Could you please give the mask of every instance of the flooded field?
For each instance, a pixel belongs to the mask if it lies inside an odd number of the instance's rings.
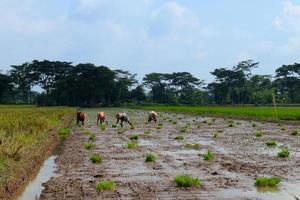
[[[127,112],[136,129],[130,129],[129,125],[125,124],[124,128],[112,127],[115,122],[115,113],[123,110],[113,109],[105,109],[109,118],[109,125],[105,130],[96,125],[96,113],[101,110],[93,109],[86,109],[89,119],[84,128],[74,127],[73,132],[65,142],[60,154],[57,158],[57,166],[58,174],[43,185],[45,187],[39,199],[161,199],[281,199],[300,199],[300,193],[300,147],[299,136],[290,135],[295,130],[300,130],[300,126],[288,124],[263,123],[244,120],[234,120],[167,113],[159,113],[158,126],[154,123],[146,124],[147,111],[129,110]],[[199,187],[185,188],[177,188],[173,182],[173,177],[182,174],[188,174],[199,179],[201,183]],[[255,179],[260,176],[275,176],[280,177],[282,181],[276,188],[268,189],[258,188],[254,186]],[[96,183],[103,180],[112,180],[116,183],[115,190],[96,191]],[[138,134],[137,147],[132,149],[126,148],[132,134]],[[92,163],[89,157],[93,154],[100,154],[103,159],[101,163],[97,164]],[[154,153],[157,157],[155,162],[145,163],[146,153]],[[276,155],[282,149],[290,150],[290,156],[286,158],[281,158]],[[213,152],[214,158],[209,161],[204,160],[203,155],[208,151]],[[265,143],[270,140],[274,140],[279,144],[275,147],[268,147]],[[88,150],[83,145],[89,142],[95,144],[94,148]],[[95,141],[89,141],[89,136],[93,132],[96,136]],[[258,136],[256,132],[262,132],[262,137]]]

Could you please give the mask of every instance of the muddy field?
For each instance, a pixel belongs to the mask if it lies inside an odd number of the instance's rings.
[[[118,109],[105,109],[109,117],[109,125],[104,131],[96,125],[96,117],[97,109],[87,109],[89,120],[84,129],[74,126],[73,132],[66,140],[61,153],[56,160],[58,167],[57,175],[44,184],[45,188],[40,199],[120,199],[271,199],[300,199],[300,136],[292,136],[291,132],[295,129],[300,130],[300,126],[284,124],[279,125],[272,123],[255,122],[240,120],[229,121],[221,118],[216,118],[167,113],[159,113],[159,123],[163,124],[160,130],[154,123],[146,124],[147,112],[143,111],[128,110],[128,115],[135,125],[135,129],[131,129],[126,123],[124,128],[111,126],[115,121],[115,115]],[[254,185],[255,178],[259,176],[270,176],[275,175],[281,178],[282,182],[273,191],[257,189]],[[191,188],[178,188],[172,181],[175,176],[180,174],[189,174],[200,179],[202,186]],[[103,180],[113,180],[116,184],[115,191],[96,191],[96,183]],[[84,134],[87,130],[96,134],[95,147],[89,150],[84,148],[84,144],[89,142],[89,136]],[[128,149],[127,145],[132,134],[139,134],[138,147],[134,149]],[[88,157],[95,153],[99,154],[104,158],[101,164],[93,164]],[[288,148],[291,152],[290,158],[279,158],[276,153],[284,148]],[[157,161],[151,163],[145,163],[145,155],[150,152],[157,154]],[[215,153],[214,159],[210,161],[204,161],[203,156],[208,150]],[[278,146],[271,148],[266,146],[265,141],[274,140],[278,142]],[[188,144],[200,144],[200,149],[191,149],[184,146]],[[263,137],[255,137],[258,130],[263,132]],[[175,140],[176,136],[183,136],[183,140]]]

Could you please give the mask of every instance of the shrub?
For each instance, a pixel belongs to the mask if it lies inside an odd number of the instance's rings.
[[[261,187],[265,187],[267,186],[269,187],[273,187],[277,185],[277,184],[281,182],[281,180],[277,177],[258,177],[257,179],[256,177],[255,186]]]
[[[189,149],[193,149],[197,150],[200,149],[200,145],[198,144],[185,144],[184,147]]]
[[[256,137],[262,137],[263,136],[263,132],[261,131],[257,131],[256,133]]]
[[[179,140],[183,140],[185,138],[182,136],[177,136],[173,139]]]
[[[66,139],[69,135],[71,131],[69,128],[60,128],[58,131],[59,137],[62,139]]]
[[[133,149],[137,147],[137,142],[128,142],[127,145],[128,150],[129,149]]]
[[[266,145],[269,147],[273,147],[277,146],[277,142],[272,140],[270,140],[266,142]]]
[[[98,191],[107,190],[114,190],[116,185],[114,182],[109,180],[110,181],[101,181],[97,183],[96,188]]]
[[[208,150],[207,153],[206,152],[203,156],[204,160],[207,160],[208,161],[213,159],[214,157],[214,153]]]
[[[101,156],[97,154],[94,154],[90,156],[90,160],[94,163],[98,163],[97,164],[102,162],[102,157]]]
[[[89,150],[90,149],[95,147],[95,144],[90,143],[86,143],[85,142],[84,147]]]
[[[137,134],[133,134],[135,135],[130,136],[130,140],[138,140],[139,139],[139,135]]]
[[[290,153],[288,149],[283,149],[277,153],[278,156],[282,158],[289,157]]]
[[[156,155],[152,153],[149,153],[146,155],[145,162],[154,162],[156,159]]]
[[[173,181],[176,185],[178,187],[192,187],[200,185],[200,180],[197,178],[193,178],[192,176],[188,175],[180,175],[176,176],[173,180]]]

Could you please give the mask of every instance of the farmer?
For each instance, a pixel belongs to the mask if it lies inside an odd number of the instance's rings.
[[[126,113],[124,112],[120,112],[122,113],[117,113],[116,117],[117,119],[116,125],[117,124],[118,124],[120,120],[120,124],[122,128],[123,127],[123,123],[124,121],[128,123],[128,125],[129,123],[132,128],[133,126],[129,119],[128,118]]]
[[[81,120],[82,124],[83,126],[84,124],[84,122],[87,116],[86,117],[86,113],[82,112],[78,111],[80,112],[77,112],[77,126]]]
[[[148,119],[148,123],[149,123],[153,120],[156,124],[157,122],[157,116],[158,116],[156,112],[154,111],[150,111],[149,114]]]
[[[101,125],[104,121],[108,126],[108,124],[107,118],[105,112],[99,112],[97,115],[97,125],[99,124],[99,120]]]

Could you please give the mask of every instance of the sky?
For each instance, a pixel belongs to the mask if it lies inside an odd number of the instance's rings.
[[[214,79],[210,73],[216,68],[224,67],[229,68],[235,65],[240,61],[250,59],[260,62],[259,68],[255,69],[254,73],[263,74],[274,74],[275,69],[284,64],[291,64],[300,61],[300,0],[193,0],[33,0],[0,0],[0,70],[8,70],[10,65],[15,65],[34,60],[56,60],[73,62],[74,64],[83,63],[91,63],[108,66],[114,69],[124,69],[137,74],[140,81],[144,74],[154,72],[170,73],[176,71],[187,71],[206,82]]]

